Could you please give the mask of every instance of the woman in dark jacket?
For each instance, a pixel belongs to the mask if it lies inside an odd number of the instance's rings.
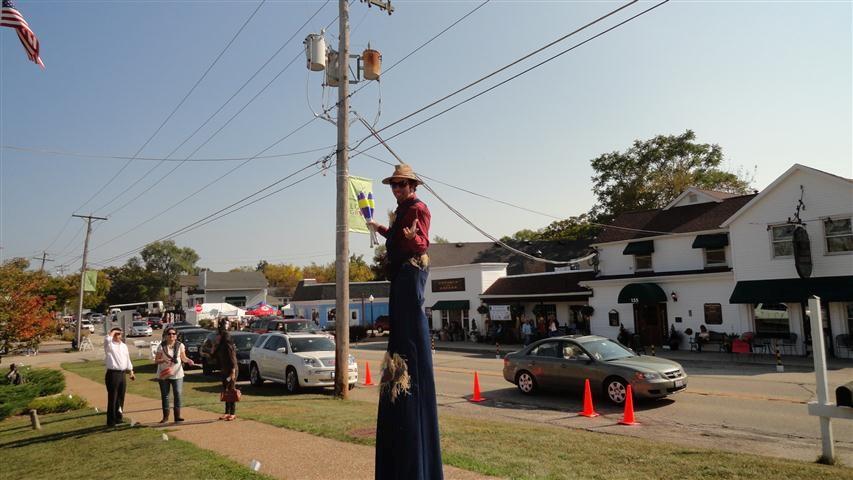
[[[222,377],[223,391],[236,388],[237,371],[238,365],[236,355],[236,348],[227,330],[220,328],[218,331],[217,342],[213,351],[213,355],[217,358]],[[220,420],[230,421],[236,419],[236,402],[225,402],[225,414],[219,417]]]

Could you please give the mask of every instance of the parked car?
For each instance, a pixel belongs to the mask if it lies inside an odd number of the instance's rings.
[[[210,332],[210,330],[196,327],[194,328],[185,328],[179,329],[176,327],[172,328],[176,328],[178,333],[177,340],[185,345],[186,355],[196,363],[201,365],[201,361],[200,347]]]
[[[81,322],[81,330],[87,330],[91,333],[94,333],[95,329],[95,328],[91,320],[85,319],[84,318]]]
[[[161,317],[155,316],[150,316],[146,318],[146,320],[149,326],[153,329],[162,329],[163,325]]]
[[[592,388],[600,388],[605,396],[614,404],[623,404],[627,395],[627,385],[631,384],[634,397],[660,398],[685,389],[687,385],[687,376],[681,365],[673,361],[654,356],[638,356],[633,351],[614,341],[603,337],[590,335],[577,337],[568,336],[547,338],[536,342],[521,350],[507,354],[504,359],[503,375],[506,380],[515,384],[522,393],[531,394],[540,388],[565,389],[583,392],[585,379],[589,379]]]
[[[93,313],[90,315],[90,319],[94,324],[99,324],[103,323],[104,319],[105,318],[103,314],[97,313]]]
[[[234,331],[229,333],[233,341],[236,348],[236,354],[238,362],[238,379],[247,378],[249,374],[250,352],[255,343],[260,336],[259,334],[252,332]],[[207,336],[201,346],[200,351],[202,369],[204,375],[211,375],[215,371],[220,370],[218,363],[218,359],[212,355],[213,349],[216,341],[217,333],[212,331]]]
[[[164,329],[167,328],[173,328],[179,332],[184,329],[190,329],[201,328],[197,325],[186,322],[175,322],[173,323],[168,323],[164,325]]]
[[[128,337],[151,336],[153,333],[153,331],[146,321],[142,320],[136,320],[132,322],[132,323]]]
[[[301,387],[332,387],[335,382],[335,342],[326,335],[307,333],[281,333],[275,332],[261,335],[250,352],[250,380],[253,386],[261,386],[265,380],[284,384],[288,393],[296,393]],[[358,379],[358,369],[354,356],[348,355],[348,387],[353,389]]]
[[[390,317],[386,315],[381,315],[374,320],[373,326],[373,330],[375,334],[381,334],[386,331],[390,331]]]
[[[259,317],[255,319],[249,330],[261,334],[276,331],[288,333],[304,332],[309,333],[315,333],[319,330],[314,323],[306,319],[287,319],[275,316],[269,316],[265,317]]]

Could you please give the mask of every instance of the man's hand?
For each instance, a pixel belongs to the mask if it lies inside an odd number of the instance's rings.
[[[413,222],[411,227],[404,227],[403,230],[404,236],[408,239],[413,239],[416,235],[418,231],[418,220],[416,217]]]
[[[135,377],[136,379],[134,372],[131,372],[129,376],[132,381],[135,381]]]

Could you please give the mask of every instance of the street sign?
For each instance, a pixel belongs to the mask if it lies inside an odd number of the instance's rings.
[[[194,309],[196,313],[201,313],[203,309],[202,305],[201,304],[197,304]]]

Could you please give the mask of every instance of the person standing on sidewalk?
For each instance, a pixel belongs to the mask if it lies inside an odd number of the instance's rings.
[[[112,427],[123,421],[123,411],[126,388],[126,382],[125,375],[129,373],[130,379],[135,381],[135,375],[133,371],[133,367],[127,346],[122,339],[122,328],[111,328],[108,337],[104,339],[105,366],[106,367],[105,382],[107,393],[107,426]]]
[[[383,364],[377,422],[375,465],[375,479],[380,480],[434,480],[443,478],[435,389],[428,323],[423,309],[424,289],[428,273],[429,258],[427,254],[431,216],[429,209],[415,194],[418,185],[422,183],[408,164],[395,165],[394,174],[381,182],[390,186],[398,205],[387,228],[371,219],[369,223],[385,238],[391,286],[389,298],[390,334]]]
[[[163,341],[158,348],[155,357],[155,362],[157,366],[157,376],[161,394],[163,416],[159,423],[167,423],[169,416],[169,394],[171,389],[174,396],[174,419],[175,423],[184,421],[181,415],[182,397],[182,387],[184,374],[183,363],[194,366],[194,361],[186,356],[185,346],[177,340],[177,332],[174,328],[170,327],[163,332]]]
[[[236,355],[236,348],[224,324],[220,324],[216,343],[212,355],[217,358],[218,364],[221,372],[223,392],[227,390],[232,390],[236,388],[237,371],[238,365]],[[219,417],[220,420],[233,421],[236,417],[236,402],[229,402],[225,401],[225,414]]]

